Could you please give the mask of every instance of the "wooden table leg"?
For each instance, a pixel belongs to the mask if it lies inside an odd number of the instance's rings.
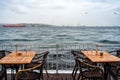
[[[106,63],[104,63],[104,80],[107,80],[108,74],[107,70],[108,66],[108,64]]]
[[[5,80],[7,80],[7,69],[5,67]]]

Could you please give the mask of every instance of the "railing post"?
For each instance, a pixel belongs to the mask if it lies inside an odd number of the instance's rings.
[[[56,72],[58,75],[58,44],[56,44]]]

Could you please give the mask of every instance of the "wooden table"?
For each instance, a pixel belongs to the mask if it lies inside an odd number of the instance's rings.
[[[34,57],[36,53],[36,51],[19,51],[16,53],[17,52],[13,52],[7,55],[0,60],[0,64],[27,64],[31,62]],[[22,55],[17,55],[20,53]]]
[[[83,51],[81,52],[93,62],[100,63],[106,62],[104,63],[108,62],[109,63],[112,62],[120,62],[120,58],[117,57],[105,51],[98,51],[97,50],[97,54],[96,51]],[[103,56],[100,56],[100,53],[102,52],[103,54]]]
[[[116,62],[120,62],[120,58],[117,57],[105,51],[85,51],[83,51],[85,50],[81,51],[87,58],[91,60],[91,62],[98,63],[105,63],[104,66],[105,76],[105,80],[107,80],[106,73],[107,75],[107,70],[106,72],[107,66],[106,68],[107,63],[109,63],[113,62],[111,63]],[[100,56],[100,53],[102,52],[103,54],[103,56]]]
[[[11,65],[9,64],[13,65],[12,64],[18,65],[22,65],[31,63],[32,60],[36,54],[36,51],[19,51],[16,53],[15,51],[7,55],[1,59],[0,60],[0,64],[4,64],[3,65],[8,64]]]

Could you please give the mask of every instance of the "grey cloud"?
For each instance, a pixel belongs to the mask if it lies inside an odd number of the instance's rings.
[[[116,18],[117,17],[113,18],[114,17],[112,13],[116,12],[118,14],[119,11],[120,13],[120,8],[119,3],[120,5],[120,0],[118,2],[115,0],[0,0],[0,6],[1,12],[5,13],[8,17],[9,14],[10,18],[8,19],[14,19],[19,17],[22,20],[27,22],[26,18],[27,19],[28,19],[32,22],[41,22],[52,23],[53,20],[54,24],[65,24],[69,23],[76,24],[76,23],[81,21],[82,24],[98,24],[93,21],[95,21],[99,22],[98,20],[104,21],[111,20],[115,20]],[[8,10],[7,12],[2,9],[1,8],[1,3],[3,7],[4,8]],[[85,22],[89,20],[92,22]],[[3,15],[4,16],[3,19],[6,17]],[[87,16],[86,14],[87,11]],[[107,15],[108,15],[110,16],[106,16]],[[12,11],[12,15],[11,13]],[[118,16],[117,14],[116,16]],[[57,17],[57,21],[56,19]],[[6,2],[7,1],[9,2]],[[25,17],[22,17],[23,16]],[[103,18],[104,17],[106,18]],[[110,17],[110,20],[109,18]]]
[[[11,3],[10,0],[0,0],[0,8],[4,10],[4,9],[8,9]]]
[[[62,10],[66,8],[63,6],[54,6],[50,8],[57,10]]]
[[[21,14],[25,14],[26,12],[18,10],[13,8],[14,9],[9,9],[14,13]]]

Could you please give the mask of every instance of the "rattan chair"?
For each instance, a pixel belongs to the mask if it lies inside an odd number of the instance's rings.
[[[43,80],[43,68],[46,62],[45,58],[44,61],[41,63],[31,68],[29,68],[18,71],[16,75],[15,80]],[[36,70],[37,70],[37,71],[36,72]]]
[[[77,61],[75,59],[75,65],[73,69],[72,74],[73,80],[75,80],[75,79],[76,75],[75,77],[77,70],[78,72],[78,68]],[[75,58],[76,57],[78,56],[76,54],[73,49],[71,52],[73,54],[74,60]]]
[[[35,56],[30,64],[25,65],[25,68],[30,68],[37,65],[41,63],[45,60],[47,60],[47,57],[49,53],[49,51],[44,51],[46,52],[42,52],[38,54]],[[46,66],[45,64],[43,67],[45,69],[47,76],[48,77],[49,77]]]
[[[117,66],[117,67],[113,69],[109,69],[108,71],[109,75],[111,75],[114,80],[120,80],[120,66]]]
[[[0,67],[0,80],[3,80],[4,79],[6,74],[5,69],[1,64]]]
[[[116,69],[116,67],[120,66],[120,62],[116,62],[118,63],[108,63],[110,69]],[[120,50],[115,50],[113,51],[108,52],[120,58]]]
[[[104,80],[104,73],[102,69],[103,68],[101,68],[97,66],[95,66],[85,62],[78,58],[76,58],[76,61],[79,63],[77,63],[79,67],[79,70],[80,72],[78,77],[77,80],[86,80],[87,79],[94,80],[98,79],[96,80]]]
[[[76,50],[72,50],[71,52],[73,55],[75,61],[75,65],[73,69],[72,74],[73,80],[75,80],[76,75],[79,69],[79,66],[77,60],[75,59],[76,57],[81,59],[86,62],[88,61],[88,58],[84,56],[82,52],[79,50],[80,51]]]

